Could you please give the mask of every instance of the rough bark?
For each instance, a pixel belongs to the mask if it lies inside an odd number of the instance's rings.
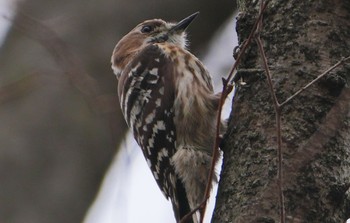
[[[282,131],[284,190],[287,222],[345,222],[350,216],[350,91],[349,87],[350,75],[350,65],[346,64],[318,82],[283,108],[282,115]],[[244,80],[247,84],[239,87],[233,108],[228,131],[223,144],[224,158],[215,212],[212,222],[280,222],[277,180],[276,122],[272,99],[267,87],[265,74],[252,72],[244,76]],[[291,0],[287,1],[271,1],[264,17],[262,36],[277,96],[281,102],[342,58],[350,55],[350,2],[337,0]],[[237,31],[241,42],[247,37],[258,13],[258,1],[241,1],[241,13],[237,22]],[[263,69],[256,45],[252,44],[240,66],[240,69]]]

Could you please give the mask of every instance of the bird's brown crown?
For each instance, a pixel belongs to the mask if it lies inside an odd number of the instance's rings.
[[[119,41],[114,49],[111,60],[113,72],[114,71],[118,78],[122,71],[127,65],[135,56],[139,52],[147,46],[151,44],[159,43],[163,43],[163,42],[175,45],[182,48],[186,48],[187,41],[186,36],[185,29],[197,15],[199,13],[196,13],[188,17],[178,23],[165,22],[164,20],[159,19],[147,20],[143,22],[138,25],[127,34]]]

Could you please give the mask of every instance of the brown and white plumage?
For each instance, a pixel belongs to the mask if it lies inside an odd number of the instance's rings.
[[[114,50],[112,57],[112,68],[118,79],[118,94],[123,114],[137,141],[141,148],[154,177],[164,195],[171,200],[176,220],[178,221],[202,202],[211,163],[211,155],[214,142],[215,124],[219,99],[219,95],[214,94],[210,76],[200,61],[186,49],[186,35],[184,31],[197,14],[193,14],[176,24],[166,22],[160,19],[148,20],[138,25],[119,41]],[[193,215],[191,222],[198,222],[197,216]]]

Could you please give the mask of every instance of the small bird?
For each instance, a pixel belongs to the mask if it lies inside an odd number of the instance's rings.
[[[178,222],[188,213],[202,203],[207,183],[212,160],[212,152],[214,144],[220,94],[214,94],[211,77],[206,69],[199,59],[187,50],[187,39],[185,30],[198,14],[198,11],[177,23],[167,22],[160,19],[147,20],[139,24],[121,39],[115,47],[111,58],[112,68],[118,80],[118,94],[122,112],[129,127],[133,133],[135,139],[141,148],[146,160],[159,187],[167,199],[171,200],[175,217]],[[202,216],[198,213],[193,215],[187,222],[197,223]],[[215,173],[210,185],[218,180]]]

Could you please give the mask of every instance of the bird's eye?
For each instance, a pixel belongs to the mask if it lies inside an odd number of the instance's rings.
[[[149,33],[153,31],[153,27],[148,25],[146,25],[142,27],[141,32],[144,33]]]

